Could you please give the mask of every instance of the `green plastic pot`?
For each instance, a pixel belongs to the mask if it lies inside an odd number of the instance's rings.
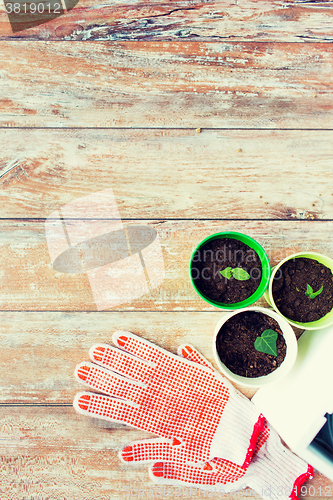
[[[231,310],[240,309],[251,305],[259,299],[264,293],[269,283],[271,272],[271,268],[267,254],[260,244],[250,237],[244,234],[236,232],[220,232],[209,236],[206,238],[196,247],[191,256],[189,267],[189,271],[191,282],[195,290],[201,298],[210,304],[225,310]],[[262,275],[259,287],[257,289],[251,296],[244,300],[236,303],[227,304],[213,300],[204,295],[197,287],[192,277],[192,273],[191,271],[193,258],[198,250],[209,241],[222,238],[228,238],[237,240],[247,245],[258,254],[262,267]]]
[[[315,260],[329,268],[333,272],[333,260],[330,258],[321,254],[312,252],[304,252],[302,253],[297,253],[285,258],[276,266],[272,270],[272,272],[267,290],[265,292],[264,296],[269,305],[277,312],[282,316],[292,325],[302,329],[311,330],[324,328],[333,324],[333,309],[323,317],[318,320],[311,322],[303,323],[292,320],[283,315],[279,310],[276,305],[274,301],[272,290],[273,281],[276,274],[284,263],[290,260],[297,258],[309,258]]]

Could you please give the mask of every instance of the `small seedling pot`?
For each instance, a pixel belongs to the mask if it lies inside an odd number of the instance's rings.
[[[297,355],[297,342],[295,334],[289,323],[280,315],[273,310],[261,307],[249,307],[241,310],[229,312],[224,314],[215,327],[213,341],[213,352],[214,358],[219,369],[228,379],[237,384],[245,387],[258,388],[276,381],[286,376],[292,368],[295,362]],[[225,323],[232,317],[247,311],[252,311],[262,313],[271,317],[277,322],[283,335],[286,345],[286,353],[283,361],[280,366],[270,373],[263,376],[251,378],[239,375],[232,372],[220,359],[217,348],[217,337],[220,330]]]
[[[330,258],[321,254],[312,252],[305,252],[301,253],[296,253],[284,259],[276,266],[272,270],[272,271],[268,287],[265,291],[264,296],[267,302],[276,312],[282,316],[292,325],[299,328],[309,330],[319,329],[327,327],[333,324],[333,309],[323,317],[315,321],[301,323],[288,318],[280,312],[274,300],[273,293],[273,281],[282,266],[286,262],[298,258],[307,258],[315,260],[329,268],[333,272],[333,260]]]
[[[221,233],[216,233],[204,239],[195,249],[191,257],[189,267],[189,272],[192,285],[199,296],[208,303],[222,309],[231,310],[240,309],[249,306],[258,300],[264,293],[268,285],[271,273],[271,268],[267,254],[260,244],[250,237],[244,234],[236,232],[219,232]],[[224,303],[209,297],[201,290],[199,288],[193,275],[194,259],[198,252],[209,242],[222,238],[225,239],[233,239],[245,244],[258,255],[262,268],[262,272],[259,285],[255,292],[246,299],[231,303]]]

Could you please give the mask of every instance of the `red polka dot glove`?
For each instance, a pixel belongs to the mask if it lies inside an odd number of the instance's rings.
[[[297,499],[301,486],[307,479],[311,478],[313,471],[311,466],[285,448],[276,432],[265,422],[263,430],[260,432],[251,463],[245,468],[226,460],[219,458],[200,464],[190,465],[182,463],[164,461],[153,464],[149,469],[149,473],[154,482],[160,484],[168,484],[178,486],[194,486],[204,490],[208,490],[218,493],[227,493],[248,487],[252,488],[266,500],[274,500]],[[142,442],[133,443],[122,450],[121,457],[123,461],[132,461],[135,456],[145,462],[147,457],[143,457],[144,450],[149,448],[147,440],[144,447]],[[213,369],[209,363],[191,346],[182,346],[179,351],[183,356]],[[159,457],[159,440],[149,440],[151,449],[157,460],[165,460],[162,453]]]
[[[149,469],[150,476],[155,483],[179,486],[194,486],[201,489],[223,494],[249,487],[253,489],[266,500],[282,500],[298,498],[302,484],[312,476],[313,470],[301,459],[284,447],[276,433],[268,426],[258,440],[262,441],[260,450],[256,450],[252,460],[247,469],[243,468],[225,460],[217,458],[203,464],[191,465],[168,462],[156,462]]]
[[[162,438],[158,442],[159,451],[151,450],[149,440],[141,446],[139,455],[134,454],[132,460],[156,460],[155,456],[162,456],[165,460],[191,464],[208,461],[215,457],[226,459],[246,467],[251,460],[258,436],[264,425],[264,418],[250,401],[236,390],[228,380],[208,367],[170,353],[139,337],[128,332],[118,331],[113,336],[114,347],[103,345],[94,346],[89,352],[93,363],[82,363],[76,369],[77,379],[101,393],[84,392],[77,395],[74,401],[74,406],[77,411],[86,415],[122,423],[153,433]]]

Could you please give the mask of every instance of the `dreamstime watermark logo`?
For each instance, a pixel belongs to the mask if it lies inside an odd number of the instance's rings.
[[[50,256],[53,267],[56,271],[63,273],[83,273],[87,274],[96,305],[98,310],[113,308],[121,304],[130,302],[140,297],[161,284],[164,278],[164,265],[162,251],[157,231],[152,227],[145,225],[130,225],[125,227],[121,219],[112,188],[80,198],[61,207],[59,211],[53,212],[46,220],[45,225],[46,237]]]
[[[78,4],[79,0],[3,0],[5,5],[6,12],[10,22],[13,33],[25,30],[45,23],[69,12]]]

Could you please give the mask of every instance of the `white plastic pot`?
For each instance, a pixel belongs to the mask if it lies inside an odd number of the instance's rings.
[[[213,354],[218,367],[221,372],[234,383],[247,387],[257,388],[276,381],[286,376],[292,368],[295,362],[297,354],[297,341],[293,330],[288,322],[283,317],[272,310],[261,307],[250,307],[239,310],[230,312],[223,315],[215,327],[213,342]],[[276,320],[279,325],[284,337],[287,347],[285,359],[279,367],[269,374],[264,376],[253,378],[244,377],[233,373],[221,360],[218,354],[216,346],[216,338],[222,326],[232,317],[246,311],[253,311],[265,314]]]

